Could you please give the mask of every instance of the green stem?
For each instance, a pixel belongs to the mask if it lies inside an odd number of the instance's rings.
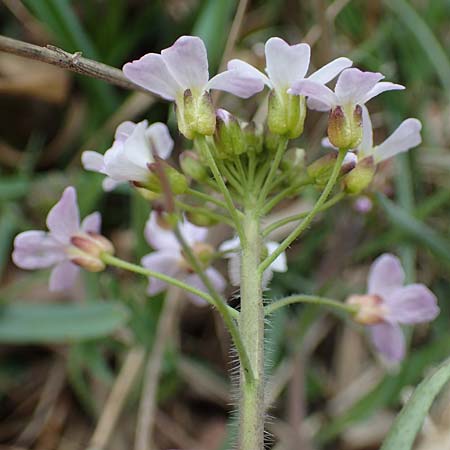
[[[312,211],[306,211],[301,213],[284,218],[277,221],[266,227],[262,232],[263,238],[268,236],[271,233],[277,229],[289,223],[302,219],[308,215]],[[340,192],[331,199],[323,204],[319,211],[320,212],[324,211],[333,206],[337,203],[344,198],[345,194]]]
[[[261,274],[274,262],[276,258],[288,248],[294,240],[298,238],[301,234],[310,224],[316,215],[320,210],[326,201],[337,181],[341,168],[342,162],[347,152],[347,149],[340,149],[338,156],[329,179],[322,193],[313,208],[305,218],[285,239],[274,252],[267,257],[260,265],[258,269],[259,273]]]
[[[106,264],[125,270],[133,272],[147,277],[151,277],[159,279],[171,285],[175,286],[200,297],[207,301],[210,305],[215,306],[215,301],[210,295],[187,284],[177,279],[158,272],[156,272],[138,265],[125,261],[104,252],[101,256],[102,261]],[[228,314],[237,320],[239,317],[239,312],[227,305]]]
[[[253,200],[249,209],[244,212],[243,226],[246,239],[241,245],[242,252],[241,257],[241,309],[239,321],[239,328],[244,345],[247,350],[254,376],[252,380],[248,377],[245,370],[241,370],[240,379],[240,421],[239,444],[237,448],[241,450],[262,450],[264,446],[264,318],[264,311],[262,295],[262,279],[257,270],[260,258],[261,242],[259,216]]]
[[[311,179],[307,179],[293,186],[290,186],[281,191],[269,200],[265,205],[262,210],[262,214],[263,216],[270,212],[277,204],[285,198],[293,194],[298,193],[299,190],[307,185],[311,184]]]
[[[227,208],[235,224],[236,229],[242,243],[245,239],[242,227],[240,218],[237,211],[238,211],[234,203],[230,193],[227,188],[221,174],[220,173],[214,158],[211,153],[209,146],[204,136],[200,136],[197,138],[197,142],[202,151],[202,153],[206,159],[209,166],[212,172],[217,184],[221,192],[224,197]]]
[[[175,204],[181,209],[185,211],[196,213],[200,213],[218,222],[222,222],[234,227],[233,221],[228,217],[204,207],[192,205],[185,203],[179,200],[175,200]]]
[[[200,191],[190,188],[188,188],[186,192],[188,194],[200,200],[213,203],[222,208],[226,209],[227,207],[226,203],[210,195]]]
[[[348,313],[353,314],[357,312],[357,308],[353,306],[331,299],[317,296],[307,295],[295,295],[283,298],[265,306],[264,310],[266,316],[271,314],[275,311],[287,305],[298,303],[305,303],[329,307],[347,312]]]
[[[277,171],[282,158],[285,152],[288,141],[287,137],[283,136],[280,136],[278,146],[275,155],[274,159],[270,167],[270,169],[261,191],[259,198],[261,202],[265,202],[267,196],[270,192],[270,189],[272,185],[273,179]]]
[[[209,278],[204,271],[196,256],[180,231],[178,227],[175,226],[174,233],[182,248],[184,255],[207,289],[214,302],[214,305],[221,314],[224,321],[230,333],[239,356],[241,364],[246,374],[250,380],[254,380],[254,372],[253,372],[247,349],[244,343],[237,325],[232,316],[229,312],[230,308],[223,299],[221,295],[217,291],[212,284]]]

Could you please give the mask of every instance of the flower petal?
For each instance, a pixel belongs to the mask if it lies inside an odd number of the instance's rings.
[[[83,151],[81,158],[82,164],[85,170],[97,172],[104,174],[105,172],[104,156],[100,153],[93,151]]]
[[[174,78],[167,67],[164,60],[160,54],[150,53],[145,55],[138,60],[128,63],[123,66],[123,72],[126,77],[133,82],[155,94],[160,96],[165,99],[171,101],[175,100],[176,96],[184,90]]]
[[[79,273],[80,268],[76,264],[71,263],[68,259],[57,264],[53,269],[50,276],[49,285],[49,290],[53,292],[58,291],[64,291],[70,289],[74,284]]]
[[[85,217],[81,224],[81,230],[88,233],[90,232],[93,233],[99,233],[101,228],[101,222],[102,220],[101,215],[99,212],[95,212]]]
[[[381,296],[383,298],[387,298],[392,291],[402,286],[405,278],[405,274],[399,259],[393,255],[385,253],[378,257],[371,266],[368,278],[368,293]]]
[[[397,84],[396,84],[389,82],[379,82],[371,89],[365,95],[361,103],[365,103],[376,96],[384,92],[392,90],[404,90],[405,88],[404,86]]]
[[[123,142],[124,141],[132,134],[137,124],[131,121],[125,121],[123,122],[117,126],[115,133],[115,141]],[[145,123],[148,124],[147,120],[144,120]]]
[[[229,257],[228,268],[228,274],[230,281],[233,286],[239,286],[240,284],[241,262],[241,260],[240,253],[234,253]],[[271,272],[271,270],[267,268],[267,271]]]
[[[285,252],[282,252],[274,261],[269,267],[270,267],[272,271],[279,272],[286,272],[288,268],[287,265],[287,261]],[[266,246],[268,250],[269,255],[270,255],[278,248],[280,244],[276,242],[270,241],[266,243]]]
[[[209,78],[208,69],[208,62],[206,48],[203,42],[199,37],[191,36],[182,36],[170,47],[162,51],[161,55],[168,69],[173,77],[184,90],[189,89],[196,89],[203,90]]]
[[[310,96],[307,100],[307,105],[309,109],[319,111],[325,112],[329,110],[330,108],[331,107],[327,104],[321,102],[311,97]]]
[[[154,161],[149,142],[146,136],[147,128],[147,121],[142,121],[136,125],[131,135],[123,143],[116,143],[105,154],[104,160],[107,174],[116,181],[129,181],[146,182],[149,175],[149,170],[147,164]]]
[[[330,109],[336,105],[337,99],[333,91],[324,85],[317,82],[306,79],[295,82],[292,87],[287,92],[296,95],[303,95],[311,98],[317,102],[312,104],[324,108],[326,104],[327,109]]]
[[[358,156],[362,159],[373,154],[373,131],[372,124],[369,113],[367,108],[364,104],[362,107],[362,131],[363,131],[361,143],[358,148]]]
[[[315,81],[322,84],[326,84],[337,76],[341,72],[345,69],[351,67],[353,63],[350,59],[343,57],[339,57],[324,66],[316,71],[307,78],[310,80]]]
[[[16,236],[14,243],[14,250],[12,254],[13,261],[18,267],[31,270],[50,267],[59,262],[65,259],[64,247],[49,234],[43,231],[32,230],[23,232]]]
[[[157,251],[145,256],[141,259],[141,264],[145,267],[151,270],[162,273],[169,276],[176,277],[179,273],[178,259],[180,255],[172,251],[166,251]],[[167,289],[167,283],[157,278],[150,277],[148,289],[147,291],[149,295],[154,295]]]
[[[80,227],[79,211],[78,207],[76,190],[70,186],[65,189],[60,200],[53,207],[48,214],[46,223],[51,235],[63,244],[69,244],[71,236],[75,234],[79,231]]]
[[[158,222],[158,213],[152,211],[147,222],[146,223],[144,231],[144,235],[148,243],[156,250],[167,250],[180,251],[180,246],[172,230],[161,227]]]
[[[158,156],[163,159],[167,159],[170,155],[173,149],[174,142],[170,135],[168,127],[164,123],[156,122],[151,125],[145,132],[145,136],[150,142],[152,147],[152,151]]]
[[[220,244],[219,249],[218,247],[219,252],[227,252],[224,256],[225,258],[229,258],[233,256],[233,253],[238,252],[240,249],[240,240],[238,236],[234,236],[233,238],[225,241]]]
[[[205,242],[209,231],[207,227],[200,227],[193,224],[186,220],[185,220],[179,224],[179,229],[182,235],[190,246],[194,244],[197,243]]]
[[[265,85],[263,78],[254,76],[250,73],[239,71],[241,70],[227,70],[218,74],[209,80],[206,87],[208,89],[215,89],[225,91],[242,98],[248,98],[263,90]]]
[[[351,68],[349,69],[345,69],[340,75],[337,81],[335,89],[335,93],[339,101],[340,106],[349,103],[362,105],[369,99],[366,99],[367,95],[371,90],[384,76],[380,73],[368,72],[364,72],[356,68]]]
[[[420,132],[421,132],[422,125],[420,121],[416,119],[411,118],[402,122],[396,130],[381,144],[375,147],[373,154],[374,156],[375,163],[378,163],[419,145],[422,141]]]
[[[310,54],[311,50],[308,44],[303,43],[291,46],[282,39],[277,37],[273,37],[268,40],[265,45],[265,50],[267,71],[270,80],[274,88],[283,92],[292,86],[295,81],[305,78],[310,62]]]
[[[382,322],[382,323],[370,326],[369,329],[372,342],[377,350],[388,362],[393,363],[401,362],[405,355],[405,341],[403,333],[399,325],[386,322]]]
[[[272,87],[271,83],[268,77],[263,73],[259,70],[248,63],[239,59],[233,59],[228,62],[227,67],[228,71],[235,71],[239,72],[243,76],[247,76],[250,78],[258,79],[268,86]]]
[[[114,189],[120,184],[122,183],[121,181],[117,181],[109,177],[105,177],[102,183],[103,190],[106,192],[112,191]]]
[[[404,324],[411,324],[427,322],[434,320],[439,313],[439,309],[436,296],[423,284],[410,284],[399,288],[390,293],[384,300],[389,311],[388,316],[388,320],[398,322]]]
[[[226,284],[225,280],[221,274],[213,267],[210,267],[205,270],[205,274],[209,279],[215,289],[220,293],[224,291]],[[196,288],[204,292],[209,292],[203,282],[197,274],[191,274],[185,277],[184,281],[191,286]],[[196,305],[203,306],[207,305],[206,300],[192,293],[188,292],[186,294]]]

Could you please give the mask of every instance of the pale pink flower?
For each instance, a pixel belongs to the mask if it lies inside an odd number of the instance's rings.
[[[181,246],[172,231],[161,226],[158,219],[158,213],[152,211],[146,224],[144,234],[147,241],[155,251],[143,257],[141,262],[144,267],[184,281],[185,283],[202,291],[208,292],[200,277],[193,270],[183,255]],[[199,227],[185,220],[178,225],[181,233],[198,258],[204,265],[204,272],[218,292],[223,292],[226,285],[225,281],[221,274],[214,268],[210,264],[215,249],[206,242],[208,228]],[[148,295],[154,295],[167,289],[168,285],[164,281],[154,278],[149,278]],[[185,294],[195,303],[199,305],[206,305],[205,300],[191,293]]]
[[[405,355],[405,339],[400,325],[408,325],[428,322],[434,320],[440,312],[435,295],[424,284],[411,284],[404,286],[405,274],[398,258],[390,254],[383,254],[375,260],[370,269],[368,280],[368,295],[350,297],[349,303],[360,306],[360,312],[356,315],[362,318],[361,322],[366,323],[373,344],[377,350],[388,362],[393,363],[401,361]]]
[[[16,236],[14,243],[14,250],[12,254],[12,259],[17,266],[24,269],[32,270],[52,267],[48,288],[52,291],[63,291],[69,289],[75,281],[79,272],[78,260],[83,256],[78,248],[73,245],[73,238],[88,237],[91,233],[98,234],[101,226],[101,217],[99,213],[95,212],[85,217],[81,224],[79,214],[76,191],[73,187],[67,187],[58,203],[49,211],[46,222],[49,232],[33,230],[23,232]]]
[[[117,127],[114,141],[110,149],[103,155],[93,151],[85,151],[82,155],[82,162],[85,169],[101,173],[106,176],[102,186],[107,191],[113,189],[117,184],[128,181],[145,183],[150,175],[148,165],[155,161],[155,155],[165,160],[170,156],[174,144],[166,125],[158,122],[148,126],[148,122],[145,120],[136,124],[129,121],[124,122]]]
[[[160,54],[154,53],[146,54],[138,60],[125,64],[123,70],[126,77],[135,83],[153,93],[169,101],[181,102],[185,91],[189,90],[196,97],[212,89],[222,90],[243,98],[247,98],[263,88],[260,80],[250,74],[243,74],[234,70],[228,70],[209,79],[208,62],[206,48],[203,42],[199,37],[191,36],[182,36],[169,48],[162,50]]]

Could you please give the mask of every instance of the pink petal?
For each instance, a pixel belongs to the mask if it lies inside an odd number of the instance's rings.
[[[260,71],[248,63],[239,59],[233,59],[228,62],[227,67],[228,71],[235,71],[239,72],[242,76],[246,76],[254,79],[258,79],[271,88],[271,84],[268,77]]]
[[[173,139],[171,137],[167,126],[160,122],[153,123],[146,131],[145,135],[151,144],[152,150],[156,155],[163,159],[168,159],[173,149],[174,143]]]
[[[50,276],[49,285],[49,291],[64,291],[70,289],[74,284],[79,273],[80,268],[76,265],[72,263],[68,260],[65,260],[56,265],[53,269]]]
[[[378,257],[373,263],[370,269],[368,279],[368,293],[381,296],[383,298],[387,298],[392,291],[403,286],[405,275],[399,259],[393,255],[387,253]]]
[[[350,59],[343,57],[339,57],[324,66],[309,76],[308,79],[322,84],[326,84],[337,76],[341,72],[345,69],[351,67],[353,63]]]
[[[307,79],[295,82],[292,87],[287,92],[296,95],[301,95],[309,97],[316,101],[320,105],[327,106],[328,110],[329,109],[336,105],[337,100],[335,94],[327,87],[321,84],[311,80]]]
[[[12,254],[13,261],[18,267],[31,270],[50,267],[59,262],[65,259],[64,247],[48,233],[41,231],[30,230],[17,235],[14,241],[14,250]]]
[[[307,105],[309,109],[319,111],[325,112],[329,110],[330,108],[330,106],[315,99],[311,97],[307,99]]]
[[[264,80],[260,77],[255,77],[248,73],[237,70],[228,70],[214,76],[207,84],[206,89],[215,89],[225,91],[242,98],[248,98],[263,90],[264,88]]]
[[[124,65],[123,70],[124,75],[131,81],[157,95],[167,100],[172,101],[184,90],[174,78],[167,67],[164,60],[161,55],[153,53],[149,53],[139,59]]]
[[[379,82],[371,89],[365,95],[361,103],[365,103],[376,96],[384,92],[392,90],[404,90],[405,88],[404,86],[397,84],[396,84],[389,82]]]
[[[369,327],[371,339],[378,352],[390,363],[398,363],[405,357],[405,341],[403,333],[400,327],[396,324],[392,324],[387,322],[383,322]]]
[[[105,177],[102,183],[103,190],[106,192],[112,191],[114,189],[120,184],[123,182],[117,181],[109,177]]]
[[[81,224],[81,229],[85,232],[100,233],[101,223],[101,215],[99,212],[95,212],[85,217]]]
[[[179,228],[181,233],[190,246],[196,243],[200,243],[205,242],[209,231],[208,228],[195,225],[186,220],[185,220],[179,224]]]
[[[203,90],[209,78],[208,69],[208,62],[206,50],[204,43],[199,37],[191,36],[182,36],[170,47],[162,51],[161,55],[169,71],[178,84],[182,86],[183,90],[195,88]]]
[[[362,159],[368,156],[373,154],[373,131],[372,124],[368,110],[365,104],[362,108],[362,122],[363,134],[361,143],[358,149],[358,155]]]
[[[225,290],[226,283],[223,277],[216,269],[210,267],[205,270],[205,274],[209,279],[216,290],[221,293]],[[208,292],[206,287],[200,278],[197,274],[191,274],[186,276],[184,280],[186,283],[206,293]],[[186,295],[195,303],[200,306],[204,306],[208,303],[204,299],[191,293],[187,292]]]
[[[156,272],[159,272],[169,276],[176,277],[179,272],[179,261],[180,255],[172,251],[157,251],[142,257],[141,264],[145,267]],[[149,295],[154,295],[167,289],[167,283],[157,278],[149,277],[149,286],[147,291]]]
[[[51,235],[63,244],[69,244],[71,236],[77,233],[80,229],[79,209],[78,208],[76,190],[72,187],[67,187],[64,191],[62,197],[50,211],[47,217],[47,225]]]
[[[420,132],[421,132],[422,125],[420,121],[416,119],[411,118],[402,122],[398,128],[381,144],[374,149],[374,156],[375,162],[378,163],[394,156],[399,153],[404,152],[420,144],[422,141]]]
[[[180,246],[172,230],[163,228],[159,225],[158,220],[158,214],[154,211],[152,211],[146,224],[144,232],[144,235],[148,243],[156,250],[172,250],[175,252],[180,252]]]
[[[295,81],[304,78],[308,69],[310,61],[310,54],[311,50],[309,45],[303,43],[291,46],[283,40],[277,37],[273,37],[268,40],[265,45],[265,50],[267,70],[270,80],[274,88],[283,92],[292,86]]]
[[[385,303],[389,310],[388,317],[389,320],[405,324],[411,324],[427,322],[434,320],[439,313],[439,308],[437,305],[437,298],[427,287],[422,284],[412,284],[393,290],[385,299]]]
[[[340,75],[336,83],[335,92],[341,106],[349,103],[361,105],[365,103],[368,92],[384,77],[381,73],[368,72],[364,72],[356,68],[351,68],[343,71]]]

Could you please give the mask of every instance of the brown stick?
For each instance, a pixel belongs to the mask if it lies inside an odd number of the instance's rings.
[[[107,65],[81,56],[81,52],[77,52],[72,54],[52,45],[48,45],[43,47],[13,39],[0,35],[0,51],[17,55],[51,64],[80,74],[85,75],[108,82],[126,89],[142,91],[152,95],[143,88],[133,83],[126,78],[121,70]]]

